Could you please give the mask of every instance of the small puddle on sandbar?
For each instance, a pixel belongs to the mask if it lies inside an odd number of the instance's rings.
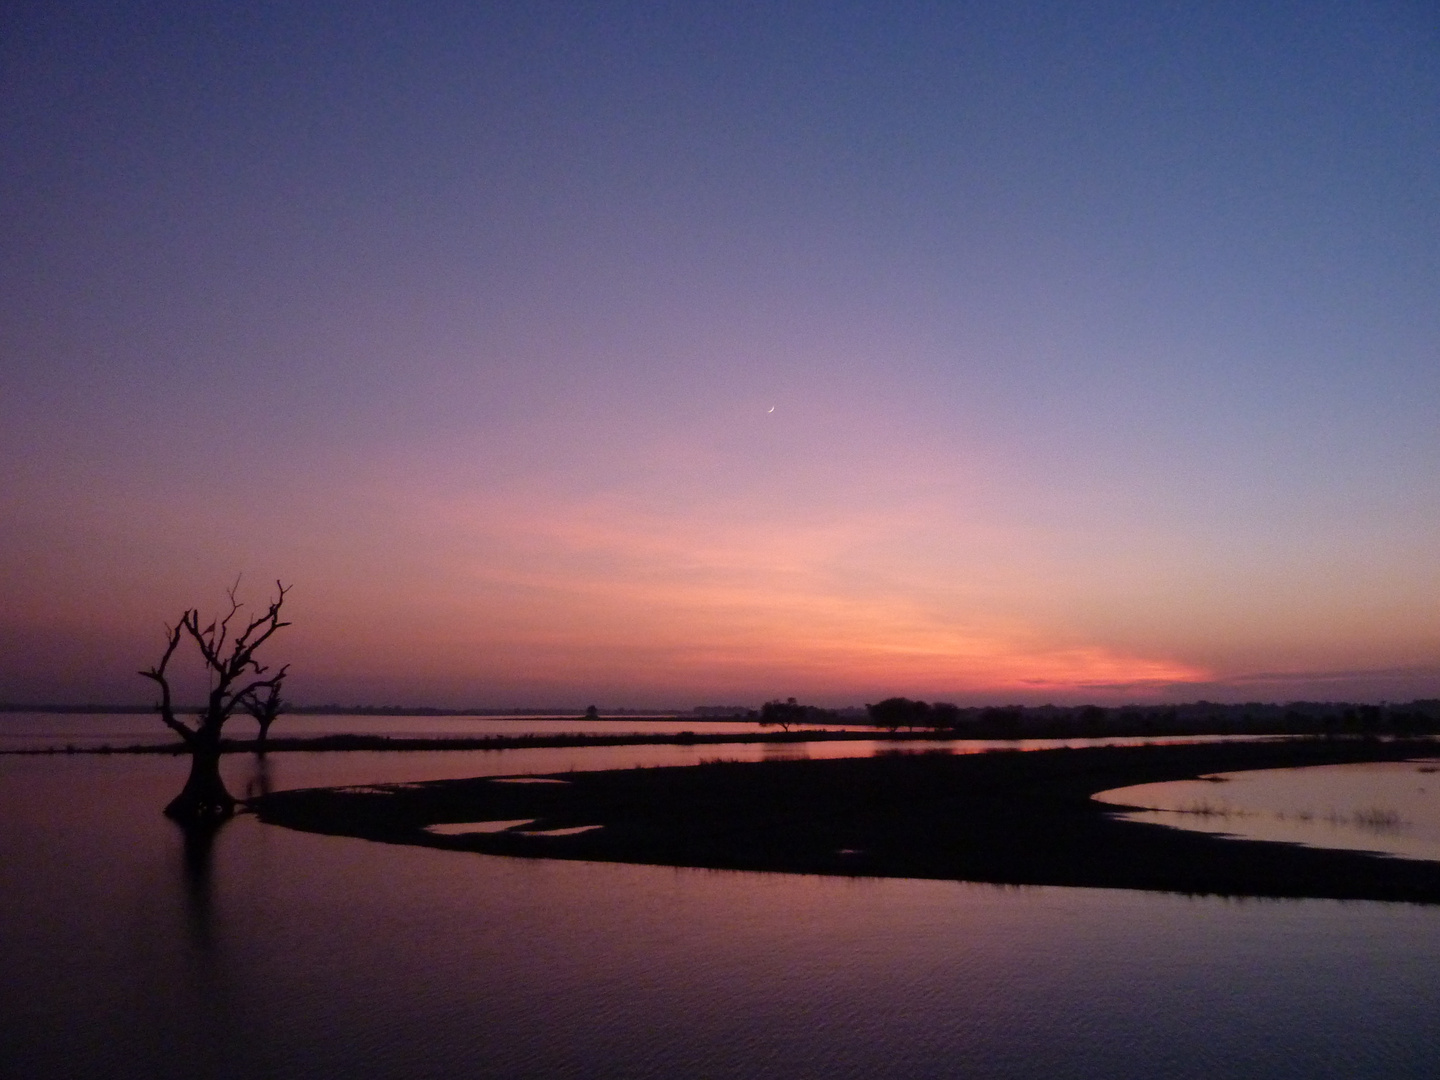
[[[522,827],[533,823],[535,819],[515,819],[507,820],[454,823],[440,823],[426,826],[426,831],[437,835],[456,836],[479,834],[493,834],[512,829],[526,836],[547,837],[558,837],[576,835],[602,828],[602,825],[586,825],[553,829],[529,830]]]
[[[562,779],[542,777],[501,777],[499,778],[491,778],[491,782],[495,783],[518,784],[566,784],[570,782]]]
[[[1227,773],[1190,780],[1132,786],[1101,792],[1092,797],[1099,802],[1137,809],[1116,813],[1119,818],[1247,839],[1290,842],[1315,847],[1364,851],[1407,858],[1440,861],[1440,781],[1433,761],[1363,763]]]
[[[450,836],[483,833],[497,833],[515,827],[531,823],[535,819],[514,819],[512,820],[484,821],[463,823],[443,823],[426,826],[426,831],[436,834]]]

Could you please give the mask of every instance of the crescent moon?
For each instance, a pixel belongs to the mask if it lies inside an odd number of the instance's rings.
[[[773,413],[775,410],[775,406],[772,405],[767,411],[767,413]]]

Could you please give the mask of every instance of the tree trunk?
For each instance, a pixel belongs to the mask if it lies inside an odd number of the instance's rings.
[[[166,815],[182,823],[219,820],[233,816],[236,801],[226,788],[220,774],[220,747],[218,732],[213,735],[203,733],[191,743],[191,770],[185,787],[165,808]]]
[[[259,726],[258,736],[256,742],[256,749],[257,753],[263,755],[266,750],[266,746],[268,735],[268,731],[274,718],[262,716],[257,718],[257,722]]]

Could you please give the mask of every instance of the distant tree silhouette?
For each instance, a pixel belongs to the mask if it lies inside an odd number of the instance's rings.
[[[273,674],[254,657],[259,648],[287,623],[279,617],[288,590],[277,581],[277,595],[264,612],[235,629],[233,638],[231,625],[243,606],[236,597],[237,584],[229,589],[230,611],[201,630],[199,609],[187,609],[174,627],[167,627],[168,644],[158,665],[138,673],[156,683],[162,696],[155,707],[163,722],[180,736],[191,755],[191,772],[183,790],[164,808],[167,815],[183,823],[217,821],[234,813],[235,800],[226,789],[219,770],[222,726],[239,707],[255,715],[265,733],[280,708],[279,691],[288,670],[287,664]],[[198,647],[209,677],[210,687],[205,705],[198,713],[193,727],[177,718],[167,668],[185,638]]]
[[[762,726],[778,725],[788,732],[790,724],[802,721],[806,714],[806,707],[798,704],[796,698],[791,697],[782,702],[778,698],[762,704],[759,721]]]
[[[961,711],[958,705],[952,703],[936,702],[931,705],[929,720],[930,726],[936,729],[947,728],[954,729],[958,728],[961,722]]]
[[[981,726],[988,736],[1001,738],[1014,738],[1019,736],[1022,727],[1024,711],[1021,706],[1010,706],[1006,707],[988,707],[982,710],[980,717]]]
[[[782,701],[777,699],[764,703],[757,718],[762,726],[774,724],[788,732],[791,724],[824,722],[836,718],[836,712],[816,706],[799,704],[794,696]]]
[[[279,696],[280,684],[278,678],[268,689],[262,698],[258,691],[245,697],[242,702],[247,711],[255,718],[259,726],[259,730],[256,742],[257,753],[263,755],[266,751],[266,744],[270,726],[284,708],[284,703]]]
[[[931,708],[926,702],[899,697],[893,697],[874,704],[866,704],[867,713],[874,725],[887,728],[894,731],[902,726],[911,727],[928,726],[931,722]]]

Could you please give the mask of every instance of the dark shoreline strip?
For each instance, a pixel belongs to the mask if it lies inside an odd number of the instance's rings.
[[[1103,887],[1234,896],[1352,899],[1440,904],[1440,863],[1236,839],[1117,819],[1089,796],[1102,790],[1226,771],[1434,757],[1440,746],[1429,740],[1320,739],[1279,742],[1220,743],[952,755],[941,753],[579,772],[554,776],[565,784],[505,784],[486,778],[355,789],[319,789],[274,793],[250,804],[261,820],[306,831],[489,854],[761,871],[951,879],[1002,884]],[[426,831],[430,824],[524,819],[531,831],[438,835]],[[603,825],[574,836],[539,836],[536,831]]]

